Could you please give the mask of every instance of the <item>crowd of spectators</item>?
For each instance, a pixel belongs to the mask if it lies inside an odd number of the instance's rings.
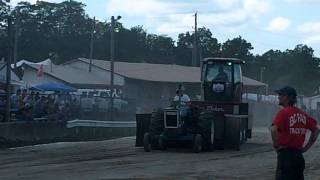
[[[19,89],[10,97],[11,101],[11,110],[12,114],[16,114],[14,119],[19,120],[30,121],[39,119],[40,120],[60,120],[64,121],[72,119],[77,117],[77,112],[80,108],[76,98],[69,94],[65,94],[58,92],[51,94],[40,94],[39,92],[29,91],[26,89]],[[5,104],[3,97],[0,100],[0,105]]]

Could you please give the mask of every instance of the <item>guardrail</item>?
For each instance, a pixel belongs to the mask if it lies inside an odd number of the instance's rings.
[[[30,145],[55,142],[78,141],[103,140],[116,138],[130,136],[134,136],[136,133],[136,122],[128,122],[106,121],[84,120],[72,120],[67,122],[61,121],[27,121],[12,122],[0,123],[0,148]]]
[[[68,121],[66,126],[68,127],[66,128],[83,127],[100,127],[117,128],[135,128],[136,126],[136,122],[134,121],[130,122],[132,121],[118,122],[120,121],[104,121],[86,120],[70,120],[72,121]]]

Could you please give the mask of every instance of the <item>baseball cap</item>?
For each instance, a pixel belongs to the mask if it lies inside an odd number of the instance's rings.
[[[290,97],[295,97],[297,96],[297,92],[296,91],[293,87],[289,86],[286,86],[280,89],[275,91],[275,93],[279,94],[280,95],[286,95]]]
[[[185,91],[185,87],[181,84],[179,84],[179,88],[177,90]]]

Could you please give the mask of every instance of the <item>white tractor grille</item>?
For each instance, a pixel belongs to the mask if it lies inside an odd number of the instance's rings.
[[[178,128],[179,126],[179,115],[177,111],[176,110],[173,110],[169,111],[165,111],[164,124],[165,122],[165,128]]]

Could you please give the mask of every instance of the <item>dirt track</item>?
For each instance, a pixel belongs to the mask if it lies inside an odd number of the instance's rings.
[[[145,153],[142,148],[138,148],[134,147],[134,138],[132,137],[105,141],[93,142],[67,143],[59,143],[35,146],[4,150],[0,150],[0,180],[18,180],[27,179],[34,180],[38,179],[45,180],[92,180],[99,179],[103,180],[112,179],[224,179],[273,179],[276,159],[276,155],[273,151],[271,147],[269,135],[266,129],[260,129],[255,130],[253,139],[243,146],[241,151],[219,151],[196,154],[187,149],[170,149],[164,152],[160,151],[154,151],[150,153]],[[307,167],[305,173],[307,179],[320,179],[320,143],[318,142],[305,156]]]

